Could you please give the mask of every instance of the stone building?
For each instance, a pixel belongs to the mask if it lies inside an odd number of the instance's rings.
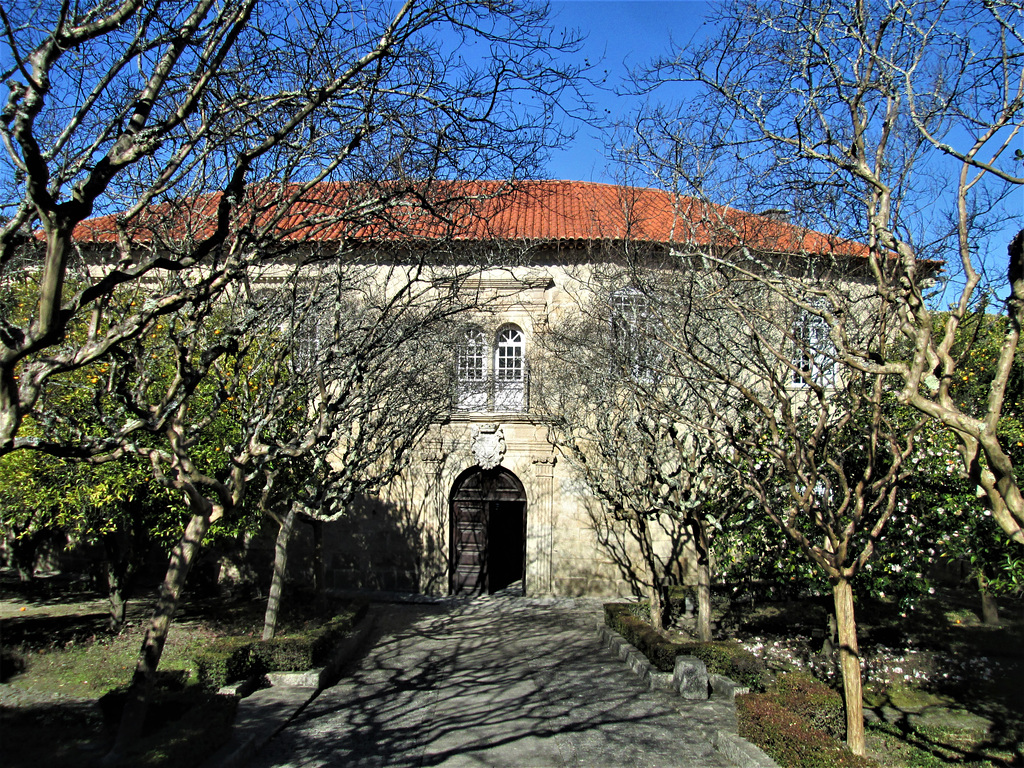
[[[862,256],[857,246],[792,226],[778,210],[756,215],[652,189],[569,181],[531,181],[512,184],[497,182],[435,182],[435,188],[448,186],[463,203],[447,210],[443,236],[432,217],[417,218],[418,203],[394,208],[399,225],[378,236],[369,228],[345,228],[343,215],[333,218],[323,212],[351,197],[346,184],[321,184],[289,208],[284,238],[297,245],[380,265],[384,271],[433,238],[468,248],[483,265],[460,287],[477,298],[475,311],[463,317],[451,355],[455,377],[449,414],[430,429],[404,472],[375,498],[365,499],[342,520],[324,524],[321,545],[325,587],[339,589],[399,590],[436,594],[490,593],[515,586],[532,595],[622,594],[632,591],[622,562],[602,545],[594,523],[602,515],[601,505],[549,440],[548,425],[534,404],[542,384],[530,365],[545,334],[594,296],[596,271],[622,271],[621,295],[604,298],[627,303],[635,300],[623,269],[625,248],[674,270],[700,268],[694,255],[744,246],[763,253],[814,259],[819,254]],[[172,238],[185,233],[198,242],[215,219],[218,197],[211,195],[170,208],[156,207],[135,227],[155,245],[146,222],[162,222]],[[79,241],[110,245],[120,238],[112,216],[87,221],[75,231]],[[810,316],[793,333],[810,339],[824,336]],[[675,565],[675,579],[689,579],[692,567],[684,553]],[[796,365],[814,367],[820,362],[809,358]]]
[[[616,264],[626,247],[645,247],[654,258],[671,254],[681,244],[702,248],[728,248],[742,238],[745,243],[760,241],[771,251],[821,253],[835,248],[823,235],[792,227],[776,214],[759,216],[679,198],[658,190],[568,181],[540,181],[521,184],[511,196],[479,203],[484,208],[460,236],[482,244],[502,242],[517,246],[515,263],[483,271],[470,287],[485,299],[462,332],[460,348],[452,350],[457,378],[450,414],[433,428],[402,477],[348,520],[329,524],[324,533],[323,552],[327,587],[415,591],[436,594],[490,593],[515,585],[531,595],[623,594],[631,591],[620,564],[601,544],[594,525],[597,502],[549,440],[547,425],[533,404],[542,382],[532,375],[531,361],[546,330],[577,308],[593,285],[588,276],[596,264]],[[685,556],[677,565],[678,579],[688,579],[692,567]]]

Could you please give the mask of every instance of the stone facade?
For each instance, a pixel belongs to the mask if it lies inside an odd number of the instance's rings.
[[[482,309],[466,323],[480,330],[487,341],[485,366],[490,374],[497,365],[497,338],[502,328],[521,330],[524,368],[522,397],[498,397],[491,393],[466,407],[455,392],[452,414],[443,422],[435,425],[414,456],[408,469],[377,498],[363,502],[349,519],[324,526],[324,553],[326,586],[337,589],[399,590],[441,595],[466,591],[456,575],[459,565],[458,539],[465,534],[455,516],[460,482],[476,470],[521,485],[525,510],[513,509],[517,501],[494,501],[487,513],[493,529],[496,515],[524,515],[522,537],[507,530],[468,534],[488,537],[481,555],[490,562],[477,564],[485,571],[495,570],[516,552],[501,551],[521,547],[522,587],[527,595],[629,595],[633,590],[613,552],[601,543],[602,510],[583,483],[549,441],[547,425],[530,404],[542,383],[529,375],[531,357],[544,330],[579,305],[588,284],[585,266],[551,266],[555,258],[545,258],[546,266],[490,271],[469,288],[480,293]],[[476,591],[491,591],[506,586],[505,581],[476,586]],[[684,555],[679,565],[681,579],[688,575],[688,558]]]

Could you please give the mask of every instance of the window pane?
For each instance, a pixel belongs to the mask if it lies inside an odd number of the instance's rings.
[[[808,377],[822,386],[835,386],[835,349],[829,334],[828,322],[822,317],[804,310],[798,310],[793,327],[794,351],[792,380],[794,384],[805,384]]]
[[[499,380],[522,380],[524,371],[523,366],[523,334],[518,328],[506,328],[499,331],[496,360],[496,375]]]
[[[484,333],[478,329],[469,329],[466,333],[462,346],[458,349],[456,362],[457,372],[457,389],[456,406],[457,410],[474,411],[487,410],[486,363],[487,355]]]
[[[500,329],[498,333],[495,358],[494,411],[503,411],[524,412],[526,403],[525,390],[524,338],[521,329],[511,326]]]

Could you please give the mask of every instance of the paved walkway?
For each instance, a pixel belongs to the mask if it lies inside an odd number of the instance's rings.
[[[404,627],[392,626],[337,686],[325,690],[287,727],[255,756],[251,766],[382,768],[437,766],[448,768],[626,768],[645,766],[660,768],[710,768],[733,765],[711,747],[710,730],[735,727],[730,708],[721,702],[685,702],[668,694],[646,690],[627,666],[598,644],[595,627],[601,611],[597,601],[493,597],[446,607],[400,607],[394,614],[410,616]]]

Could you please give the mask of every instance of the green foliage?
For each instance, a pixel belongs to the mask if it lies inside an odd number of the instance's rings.
[[[822,730],[838,741],[845,738],[846,727],[844,706],[841,694],[805,672],[789,672],[778,677],[773,688],[773,692],[781,706],[788,710],[796,713],[810,722],[813,727]]]
[[[244,679],[253,674],[252,648],[255,641],[250,638],[227,637],[215,640],[192,656],[198,682],[205,690],[216,691],[231,682]]]
[[[681,643],[681,654],[694,656],[704,661],[709,672],[722,675],[745,687],[755,690],[762,690],[766,685],[767,671],[762,661],[737,643],[722,641],[714,641],[707,643]]]
[[[324,666],[337,643],[352,630],[365,613],[366,604],[337,615],[321,625],[296,632],[278,636],[268,642],[248,637],[225,637],[212,642],[193,657],[199,682],[204,689],[215,691],[227,684],[278,671],[302,671]]]
[[[889,756],[893,763],[908,768],[946,768],[952,764],[964,768],[998,768],[1017,764],[1024,742],[1014,740],[1011,733],[1008,743],[1006,737],[993,739],[991,734],[969,730],[916,726],[905,723],[889,723],[881,721],[867,724],[868,733],[873,740],[882,742],[878,750]]]
[[[904,612],[916,607],[923,595],[935,591],[930,580],[937,567],[950,562],[966,564],[970,578],[992,594],[1019,594],[1024,588],[1024,553],[1006,540],[974,482],[967,478],[954,436],[937,422],[928,420],[915,438],[914,451],[906,463],[907,475],[900,483],[896,510],[878,538],[871,558],[858,573],[853,584],[856,593],[895,601]],[[736,510],[727,522],[727,535],[716,537],[713,543],[718,575],[723,581],[777,583],[775,596],[826,593],[830,587],[817,568],[793,548],[785,536],[752,505]],[[953,351],[960,359],[956,374],[948,384],[952,399],[967,413],[978,417],[986,410],[989,391],[1006,327],[1004,317],[980,314],[964,322]],[[1024,352],[1018,352],[1012,367],[998,431],[1002,443],[1017,467],[1024,467]],[[885,418],[907,429],[921,414],[897,403],[894,396],[886,403]],[[853,478],[863,450],[854,432],[840,440],[847,443],[841,456]],[[758,462],[755,456],[748,471],[765,472],[768,459]],[[860,547],[867,533],[862,522],[853,551]],[[778,507],[784,508],[786,488],[779,488]]]
[[[736,700],[739,725],[739,735],[757,745],[783,768],[866,768],[872,764],[868,760],[855,756],[826,733],[818,729],[800,711],[788,708],[785,699],[776,693],[759,693],[737,696]],[[802,708],[802,703],[798,702],[798,708]]]
[[[707,643],[688,642],[684,643],[670,641],[652,628],[642,616],[646,608],[649,616],[649,609],[643,604],[609,603],[604,606],[606,624],[647,657],[651,664],[661,671],[674,672],[676,656],[694,656],[704,661],[709,672],[726,676],[738,683],[756,690],[764,690],[767,672],[765,666],[758,658],[744,649],[737,643],[719,641]]]

